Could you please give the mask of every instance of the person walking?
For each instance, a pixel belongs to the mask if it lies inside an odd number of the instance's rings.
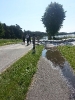
[[[23,36],[23,42],[25,45],[25,36]]]
[[[26,37],[27,41],[27,47],[29,44],[29,35],[27,33]]]
[[[31,45],[31,37],[29,33],[29,41]]]
[[[31,53],[35,53],[35,35],[34,33],[32,38],[33,42],[33,52]]]

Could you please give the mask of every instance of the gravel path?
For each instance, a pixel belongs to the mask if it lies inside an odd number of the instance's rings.
[[[30,50],[32,49],[32,44],[28,46],[24,45],[23,46],[20,42],[20,44],[15,44],[3,46],[0,46],[0,73],[2,73],[5,69],[6,71],[6,68],[10,66],[10,65],[21,57],[25,54]]]
[[[73,100],[75,99],[71,99],[70,96],[70,90],[68,86],[66,81],[65,81],[63,77],[60,73],[60,70],[58,69],[52,68],[52,67],[51,63],[46,59],[47,58],[41,57],[38,63],[38,68],[36,73],[33,78],[31,85],[29,88],[29,90],[27,94],[26,100]]]

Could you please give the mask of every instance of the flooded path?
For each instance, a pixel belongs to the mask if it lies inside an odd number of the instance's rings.
[[[68,84],[71,88],[73,90],[73,94],[72,94],[75,99],[75,76],[73,72],[71,67],[67,61],[65,60],[57,49],[57,47],[51,47],[49,50],[45,49],[43,50],[42,55],[44,57],[45,57],[52,62],[54,68],[55,66],[56,70],[58,68],[60,68],[61,72],[61,74],[65,77],[68,82]]]

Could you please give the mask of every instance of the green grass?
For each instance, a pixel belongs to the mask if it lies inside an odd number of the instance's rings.
[[[28,88],[31,82],[33,76],[37,69],[37,63],[41,55],[41,54],[43,47],[44,46],[36,46],[36,53],[34,54],[32,54],[32,51],[29,52],[24,56],[16,62],[9,68],[3,73],[0,75],[0,100],[24,100],[26,96],[26,94],[28,90]]]
[[[18,39],[0,39],[0,46],[11,44],[15,43],[22,42],[22,40]]]
[[[75,72],[75,46],[58,46],[58,48],[61,53],[66,59],[70,64],[71,66],[74,70]]]

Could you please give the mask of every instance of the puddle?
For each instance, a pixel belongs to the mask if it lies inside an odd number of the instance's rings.
[[[45,57],[53,63],[55,67],[58,66],[60,66],[62,69],[65,62],[64,58],[63,58],[59,52],[55,46],[55,48],[53,47],[49,50],[47,50],[46,55]]]
[[[45,48],[42,52],[42,56],[45,57],[46,57],[46,54],[47,50]]]
[[[61,70],[63,74],[63,75],[68,81],[75,91],[75,75],[74,75],[72,70],[68,62],[62,57],[60,53],[57,49],[56,47],[53,47],[48,50],[44,49],[42,52],[42,56],[45,57],[52,62],[54,67],[57,67],[58,66]]]

